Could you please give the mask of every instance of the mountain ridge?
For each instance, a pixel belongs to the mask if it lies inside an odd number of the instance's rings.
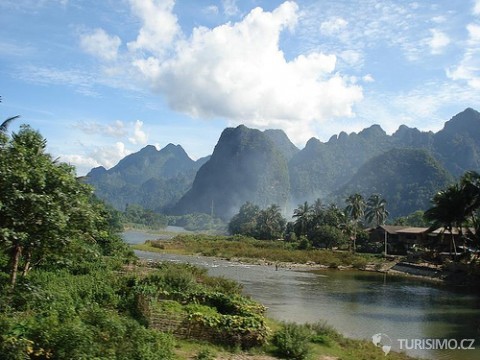
[[[147,187],[149,192],[156,187],[164,187],[159,193],[175,192],[176,196],[170,196],[168,206],[165,201],[153,208],[157,210],[173,209],[176,213],[195,212],[204,212],[227,218],[238,209],[242,202],[249,201],[265,207],[274,202],[286,209],[304,201],[312,201],[316,198],[329,199],[353,179],[363,166],[373,159],[395,149],[400,149],[403,155],[402,160],[420,168],[428,168],[432,162],[418,152],[412,153],[402,149],[421,150],[439,164],[429,169],[444,179],[441,168],[448,172],[452,179],[457,178],[468,170],[480,171],[480,113],[471,108],[467,108],[447,121],[442,129],[435,133],[431,131],[422,131],[402,125],[389,136],[377,123],[358,132],[347,133],[343,131],[324,142],[314,137],[308,140],[302,149],[298,149],[282,130],[265,130],[251,129],[243,125],[233,128],[226,128],[222,133],[211,156],[194,161],[190,159],[181,146],[169,144],[160,151],[149,145],[138,152],[123,159],[113,168],[108,170],[100,167],[92,169],[87,177],[101,178],[108,175],[120,178],[124,185],[133,184],[138,188]],[[152,164],[161,165],[162,174],[145,179],[145,173],[151,174]],[[178,182],[179,187],[175,188],[174,176],[179,176],[184,180]],[[129,168],[136,170],[136,179],[130,180],[131,172]],[[401,169],[409,169],[408,163]],[[160,152],[162,160],[156,159]],[[106,191],[103,186],[98,192]],[[151,186],[145,185],[148,180]]]

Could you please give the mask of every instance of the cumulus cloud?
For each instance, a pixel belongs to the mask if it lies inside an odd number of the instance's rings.
[[[142,130],[143,124],[143,122],[139,120],[136,120],[134,127],[133,136],[130,137],[129,140],[132,144],[146,144],[148,140],[148,137],[146,133]]]
[[[346,20],[340,17],[333,17],[325,21],[320,24],[320,28],[321,32],[327,35],[333,35],[338,33],[347,27],[348,23]]]
[[[432,55],[433,54],[440,54],[447,45],[449,45],[450,41],[449,37],[445,34],[439,30],[435,29],[430,29],[431,37],[428,43],[430,47]]]
[[[121,39],[117,36],[111,36],[106,33],[103,29],[98,28],[89,34],[83,34],[80,39],[80,45],[83,50],[92,55],[100,59],[107,61],[112,61],[117,58],[118,50],[121,44]]]
[[[475,24],[468,24],[467,28],[469,36],[467,41],[467,45],[463,57],[457,66],[447,70],[447,76],[453,80],[466,81],[469,86],[477,90],[480,89],[480,26]]]
[[[162,55],[171,45],[174,40],[181,33],[177,18],[173,11],[175,0],[129,0],[133,13],[141,20],[143,24],[135,41],[130,42],[127,44],[129,51],[147,51],[157,56]]]
[[[126,156],[132,153],[130,150],[128,150],[123,142],[117,142],[113,145],[91,146],[88,147],[89,151],[82,154],[72,154],[62,155],[60,158],[61,161],[69,163],[75,166],[78,175],[84,175],[90,171],[94,167],[102,166],[108,169],[115,165]]]
[[[282,31],[294,29],[299,17],[297,4],[288,0],[270,13],[256,7],[239,22],[225,24],[212,29],[201,27],[194,28],[191,37],[177,43],[175,55],[163,61],[155,56],[138,58],[134,63],[156,90],[164,94],[173,109],[196,117],[229,119],[233,123],[242,123],[259,128],[276,127],[284,129],[301,129],[295,141],[303,141],[314,134],[310,130],[316,122],[321,122],[334,117],[351,115],[353,105],[363,97],[361,88],[350,83],[348,79],[335,72],[336,56],[315,52],[300,56],[288,61],[279,46],[279,39]]]
[[[222,0],[222,4],[224,11],[225,15],[229,16],[233,16],[237,14],[239,11],[239,10],[236,4],[236,0]]]

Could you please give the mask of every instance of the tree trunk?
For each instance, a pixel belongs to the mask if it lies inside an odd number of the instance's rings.
[[[30,269],[32,254],[30,249],[27,253],[25,263],[25,265],[22,272],[22,277],[25,277]]]
[[[12,256],[11,263],[12,261],[11,270],[11,283],[12,287],[14,287],[16,283],[18,271],[18,267],[22,251],[22,247],[18,244],[13,248],[12,252]]]

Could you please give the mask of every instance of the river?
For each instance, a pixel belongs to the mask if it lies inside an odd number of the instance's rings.
[[[206,267],[212,276],[223,276],[237,281],[244,286],[244,292],[268,307],[268,315],[276,319],[299,322],[308,322],[325,321],[347,336],[353,338],[370,339],[375,334],[385,334],[382,340],[382,344],[391,345],[394,350],[400,350],[400,344],[409,355],[442,360],[461,360],[480,359],[480,295],[464,288],[454,288],[443,285],[411,278],[358,271],[343,271],[329,270],[317,272],[282,269],[277,270],[272,266],[242,264],[208,257],[171,255],[137,251],[139,258],[167,261],[186,262]],[[475,339],[474,350],[429,350],[425,339],[448,339],[450,348],[456,344],[468,347],[470,342],[461,343],[461,339]],[[423,342],[414,344],[415,338]]]

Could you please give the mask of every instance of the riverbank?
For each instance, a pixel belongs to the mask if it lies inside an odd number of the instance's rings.
[[[294,244],[281,241],[264,241],[242,236],[215,236],[196,234],[182,234],[167,240],[154,240],[135,245],[134,249],[147,251],[189,255],[211,256],[244,263],[275,266],[281,268],[296,268],[321,269],[325,268],[336,269],[345,269],[349,268],[362,269],[372,267],[379,270],[394,264],[390,262],[385,262],[380,256],[369,254],[353,254],[347,251],[336,251],[320,249],[301,250],[295,248]]]
[[[423,280],[448,283],[454,285],[468,285],[480,283],[480,276],[476,273],[472,273],[468,268],[461,264],[452,265],[448,268],[438,265],[412,263],[406,262],[400,257],[393,257],[386,259],[379,255],[358,253],[354,254],[346,251],[319,249],[299,250],[292,244],[281,241],[266,241],[240,236],[217,236],[198,234],[178,234],[169,238],[161,237],[157,240],[148,241],[143,244],[135,244],[134,249],[154,252],[184,255],[192,255],[211,256],[240,263],[270,266],[280,269],[285,268],[290,269],[322,271],[327,269],[344,270],[348,269],[385,273],[395,276],[404,276]]]
[[[331,326],[322,321],[315,321],[309,324],[294,324],[266,318],[266,324],[268,328],[268,340],[265,344],[244,350],[229,344],[221,345],[208,341],[181,337],[176,339],[175,353],[177,360],[207,359],[212,360],[272,360],[290,358],[286,356],[278,342],[278,338],[284,334],[292,338],[288,344],[293,350],[304,349],[304,353],[295,359],[336,360],[343,359],[347,360],[368,359],[380,360],[385,358],[384,350],[376,346],[369,340],[350,339],[342,335]],[[222,278],[206,277],[203,270],[195,270],[195,266],[168,262],[172,265],[159,265],[154,261],[140,261],[135,268],[128,267],[127,273],[138,273],[145,276],[158,268],[171,267],[191,271],[195,278],[200,274],[200,278],[194,281],[203,286],[222,285],[223,293],[230,294],[232,287],[228,284],[232,281]],[[177,319],[179,310],[190,308],[196,311],[194,319],[200,315],[208,317],[212,317],[212,308],[205,310],[205,304],[211,307],[212,303],[207,302],[202,306],[182,305],[178,303],[173,307],[175,296],[168,298],[176,292],[168,292],[162,297],[166,302],[163,306],[164,312],[172,313],[172,319]],[[396,353],[392,351],[388,355],[390,359],[399,360],[410,360],[414,358],[401,353]],[[169,273],[176,278],[181,275],[183,271],[177,271]],[[254,309],[253,303],[249,302],[245,309]],[[221,322],[209,321],[208,324],[221,324]],[[223,299],[224,295],[219,298],[215,292],[215,299]],[[237,299],[237,295],[228,295],[233,299]],[[243,306],[245,299],[238,303]],[[250,326],[247,330],[257,328]],[[173,335],[178,331],[172,330]],[[185,297],[184,290],[181,297]]]

